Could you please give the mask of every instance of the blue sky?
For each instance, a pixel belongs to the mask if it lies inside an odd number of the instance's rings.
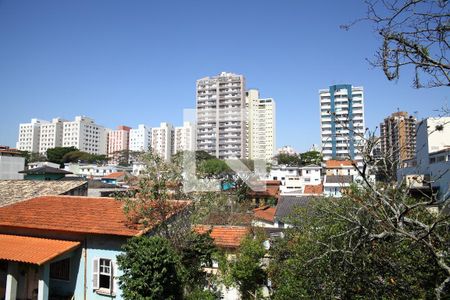
[[[277,146],[291,145],[301,152],[320,142],[318,90],[333,84],[348,83],[365,88],[365,125],[373,130],[385,116],[398,109],[418,114],[419,118],[436,115],[435,110],[449,103],[447,88],[415,90],[411,86],[411,73],[402,73],[399,82],[388,82],[380,70],[372,68],[365,59],[372,57],[380,41],[372,31],[370,24],[360,24],[348,31],[341,30],[339,26],[364,15],[365,7],[361,0],[320,1],[276,0],[233,1],[195,0],[56,0],[50,1],[0,0],[0,100],[2,115],[0,119],[0,145],[15,146],[20,122],[29,122],[30,118],[50,119],[54,117],[73,119],[76,114],[93,117],[100,124],[112,128],[122,124],[132,126],[143,123],[154,127],[165,120],[179,126],[182,122],[184,108],[195,108],[195,79],[227,71],[242,74],[246,77],[247,88],[259,88],[262,97],[273,97],[277,103]]]

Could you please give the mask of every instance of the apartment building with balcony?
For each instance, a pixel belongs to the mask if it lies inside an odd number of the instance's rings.
[[[112,160],[113,163],[119,163],[119,161],[121,156],[121,152],[129,150],[129,135],[131,127],[126,126],[122,125],[118,126],[116,130],[112,130],[108,132],[108,155]]]
[[[63,130],[63,124],[66,120],[59,118],[53,118],[50,123],[45,123],[41,124],[40,130],[39,141],[39,153],[45,156],[47,149],[51,148],[60,147],[62,146]]]
[[[245,158],[246,154],[246,124],[245,120],[246,116],[245,109],[245,76],[231,73],[223,72],[216,76],[207,77],[197,80],[196,85],[197,130],[197,149],[202,150],[218,158],[222,159]]]
[[[247,158],[255,160],[262,160],[269,161],[274,157],[276,149],[276,127],[275,118],[276,108],[275,101],[271,98],[260,98],[259,90],[251,89],[246,92],[247,125]]]
[[[23,123],[19,124],[19,129],[18,140],[16,144],[16,147],[18,150],[32,152],[30,153],[35,153],[39,152],[40,140],[40,136],[41,126],[44,124],[48,124],[49,122],[45,120],[41,120],[33,118],[30,123]]]
[[[398,163],[404,160],[414,158],[416,142],[416,118],[410,115],[406,112],[396,112],[384,119],[384,121],[380,125],[380,138],[381,152],[383,156],[393,162]]]
[[[129,135],[129,150],[132,151],[141,152],[145,152],[149,150],[151,143],[151,128],[143,124],[139,124],[137,128],[133,129],[130,130]]]
[[[152,128],[152,133],[151,148],[154,153],[158,155],[162,158],[166,160],[170,160],[172,155],[172,150],[174,146],[174,129],[172,125],[168,123],[162,122],[159,127]]]
[[[362,163],[362,157],[361,152],[363,147],[365,130],[364,113],[364,94],[363,87],[354,87],[348,84],[332,85],[327,89],[319,90],[319,94],[321,119],[321,142],[323,158],[324,162],[331,159],[343,160],[348,159],[353,160],[360,164]]]
[[[173,155],[181,151],[196,151],[196,127],[194,123],[188,122],[184,122],[183,126],[175,127],[174,132],[174,140]]]
[[[83,116],[76,116],[74,121],[64,122],[63,125],[63,132],[62,147],[75,147],[80,150],[91,154],[106,155],[108,146],[107,139],[108,130],[102,126],[95,123],[93,119]]]

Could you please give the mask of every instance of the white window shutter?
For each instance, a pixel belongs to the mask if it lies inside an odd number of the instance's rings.
[[[94,258],[93,261],[93,289],[99,289],[99,258]]]
[[[115,292],[117,291],[119,286],[118,287],[117,268],[117,264],[114,262],[112,262],[111,281],[112,281],[111,286],[111,292]]]

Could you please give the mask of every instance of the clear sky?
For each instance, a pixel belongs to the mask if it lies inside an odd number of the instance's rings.
[[[277,146],[290,145],[301,151],[307,150],[313,143],[320,144],[319,102],[318,90],[333,84],[348,83],[365,88],[365,125],[373,130],[385,116],[399,109],[418,114],[419,118],[436,115],[435,110],[448,104],[448,88],[415,90],[411,86],[411,73],[402,73],[399,82],[388,82],[380,70],[372,68],[365,59],[372,57],[380,41],[372,31],[370,24],[360,24],[349,31],[342,31],[339,26],[364,15],[365,7],[361,0],[318,1],[284,0],[238,0],[234,1],[194,0],[0,0],[0,145],[15,146],[19,123],[29,122],[31,118],[50,119],[54,117],[62,117],[71,120],[77,115],[91,116],[100,124],[112,128],[122,124],[134,127],[142,123],[153,126],[165,121],[181,126],[184,108],[195,108],[195,81],[201,77],[212,76],[224,71],[242,74],[246,77],[247,88],[259,88],[262,97],[273,97],[277,103]]]

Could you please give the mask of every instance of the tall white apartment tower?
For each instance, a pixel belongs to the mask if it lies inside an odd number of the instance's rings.
[[[271,98],[260,98],[258,89],[251,89],[246,92],[246,104],[248,117],[247,118],[247,136],[248,158],[256,160],[271,160],[275,154],[276,148],[276,133],[275,116],[276,110],[275,101]]]
[[[48,121],[36,119],[31,119],[31,123],[21,123],[19,126],[19,131],[18,140],[16,144],[16,147],[18,150],[32,152],[30,153],[35,153],[39,152],[39,144],[41,125],[49,123]]]
[[[39,145],[39,153],[45,155],[47,151],[47,149],[51,148],[60,147],[62,146],[63,130],[63,124],[66,120],[59,118],[54,118],[51,123],[45,123],[41,124],[40,132]]]
[[[158,155],[162,158],[166,160],[170,160],[171,158],[174,140],[174,130],[172,125],[168,123],[162,122],[159,127],[152,128],[152,134],[151,147],[152,151]]]
[[[76,116],[74,121],[64,122],[63,125],[63,134],[62,147],[68,147],[73,146],[82,151],[93,154],[101,155],[107,155],[107,147],[108,145],[107,140],[108,130],[102,126],[95,123],[93,119],[83,116]]]
[[[243,76],[231,73],[223,72],[216,76],[207,77],[197,80],[196,85],[197,130],[197,150],[202,150],[220,159],[245,158],[246,154],[246,127],[245,120],[246,116],[245,111],[245,80]]]
[[[184,122],[183,126],[179,127],[175,127],[174,132],[174,140],[173,155],[181,151],[196,151],[196,126],[190,122]]]
[[[132,151],[145,152],[149,151],[149,150],[151,143],[151,128],[150,128],[143,124],[139,124],[137,129],[132,129],[130,130],[129,145],[129,150]]]
[[[348,84],[332,85],[327,89],[319,90],[321,118],[321,136],[323,160],[336,159],[349,159],[354,160],[358,163],[362,162],[361,150],[363,146],[365,129],[364,118],[364,96],[363,87],[354,87]]]

